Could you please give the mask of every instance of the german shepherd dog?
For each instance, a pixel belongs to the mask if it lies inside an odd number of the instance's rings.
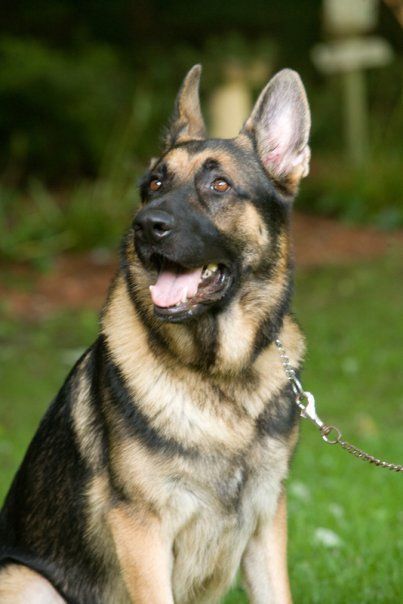
[[[298,184],[308,172],[310,115],[305,92],[298,74],[286,68],[267,84],[239,135],[227,140],[206,138],[198,94],[201,66],[192,67],[181,86],[161,157],[153,161],[141,184],[142,205],[123,241],[120,266],[102,312],[100,336],[77,362],[43,419],[6,498],[0,521],[0,603],[46,604],[64,602],[72,604],[180,604],[220,602],[241,568],[250,603],[291,603],[286,561],[286,510],[284,483],[297,438],[299,414],[274,339],[280,338],[295,368],[299,370],[304,348],[303,338],[290,313],[293,265],[289,234],[289,215]]]

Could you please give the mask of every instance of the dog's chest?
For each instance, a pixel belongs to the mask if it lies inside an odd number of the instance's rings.
[[[214,602],[214,595],[228,588],[234,578],[247,543],[259,522],[269,522],[274,513],[280,490],[281,481],[287,472],[287,455],[280,444],[267,440],[264,446],[260,445],[249,451],[247,458],[240,459],[237,463],[224,457],[220,460],[202,462],[192,478],[184,473],[171,493],[164,515],[172,534],[174,558],[173,583],[176,602]],[[191,593],[196,594],[192,600]]]

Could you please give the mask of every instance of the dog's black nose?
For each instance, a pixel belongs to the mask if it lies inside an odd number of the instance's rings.
[[[157,242],[170,234],[175,225],[174,217],[170,214],[162,210],[145,208],[138,213],[133,224],[137,236],[146,241]]]

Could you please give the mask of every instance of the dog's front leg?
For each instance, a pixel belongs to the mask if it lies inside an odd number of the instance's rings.
[[[124,580],[131,599],[135,604],[174,604],[171,585],[171,576],[172,568],[171,549],[163,536],[160,523],[156,516],[149,514],[138,516],[133,516],[128,509],[122,506],[113,508],[109,514],[108,518],[119,562]]]
[[[257,531],[250,540],[243,557],[242,566],[249,598],[252,604],[292,604],[292,600],[288,576],[287,563],[287,531],[286,498],[285,493],[280,496],[275,516],[272,522],[259,527]]]

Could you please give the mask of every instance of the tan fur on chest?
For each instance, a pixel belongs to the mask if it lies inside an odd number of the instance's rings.
[[[152,452],[134,438],[117,439],[112,449],[111,464],[113,472],[124,485],[135,508],[147,514],[149,509],[160,518],[164,533],[172,544],[172,579],[175,598],[179,603],[214,601],[213,593],[222,593],[232,582],[247,542],[260,523],[267,521],[273,516],[283,480],[287,473],[289,458],[294,442],[281,442],[268,436],[260,440],[256,438],[255,421],[269,400],[285,386],[286,378],[276,349],[271,347],[262,353],[255,363],[252,380],[248,382],[232,379],[209,378],[188,367],[160,363],[149,347],[145,333],[132,308],[122,285],[119,290],[119,306],[111,303],[109,313],[104,320],[104,330],[114,361],[119,364],[134,399],[154,429],[167,438],[173,438],[198,454],[167,456],[158,451]],[[304,345],[298,331],[292,322],[286,319],[281,336],[293,361],[297,364]]]
[[[268,438],[265,442],[250,447],[247,455],[236,460],[228,455],[206,454],[200,459],[187,461],[181,458],[164,458],[144,452],[138,444],[127,442],[114,459],[114,470],[132,485],[131,497],[133,502],[133,510],[140,510],[147,515],[150,508],[160,519],[163,533],[172,545],[172,582],[175,600],[182,603],[215,601],[214,595],[228,588],[233,580],[246,545],[259,524],[269,521],[273,516],[280,492],[281,483],[287,473],[289,453],[288,447]],[[133,548],[139,548],[139,543],[132,543]]]
[[[255,362],[250,379],[238,379],[230,374],[224,377],[204,374],[173,360],[162,362],[150,349],[144,328],[134,312],[123,282],[118,282],[115,295],[104,318],[104,330],[113,360],[119,365],[134,398],[155,429],[169,437],[178,439],[187,446],[197,446],[205,450],[222,450],[223,446],[234,452],[241,450],[253,439],[254,422],[269,400],[285,386],[287,381],[277,349],[272,346],[262,353]],[[281,336],[293,364],[297,365],[304,351],[303,340],[295,324],[286,317]],[[237,348],[234,339],[227,347]],[[226,334],[226,324],[222,331]]]
[[[214,593],[223,593],[233,580],[247,543],[260,523],[266,522],[273,516],[283,480],[287,473],[289,459],[296,437],[295,433],[287,443],[266,436],[260,440],[256,438],[255,423],[268,401],[286,385],[286,379],[277,350],[272,346],[262,353],[255,362],[251,381],[207,377],[189,367],[161,362],[149,347],[145,331],[135,314],[123,284],[119,286],[118,304],[112,301],[104,321],[104,330],[113,360],[118,363],[132,396],[152,427],[166,438],[174,439],[190,450],[189,455],[165,455],[159,451],[151,451],[135,438],[115,435],[111,451],[111,469],[130,497],[132,513],[148,514],[151,510],[160,520],[163,532],[172,545],[172,584],[176,601],[183,603],[214,601]],[[293,362],[298,363],[304,344],[293,322],[286,319],[281,336]]]

